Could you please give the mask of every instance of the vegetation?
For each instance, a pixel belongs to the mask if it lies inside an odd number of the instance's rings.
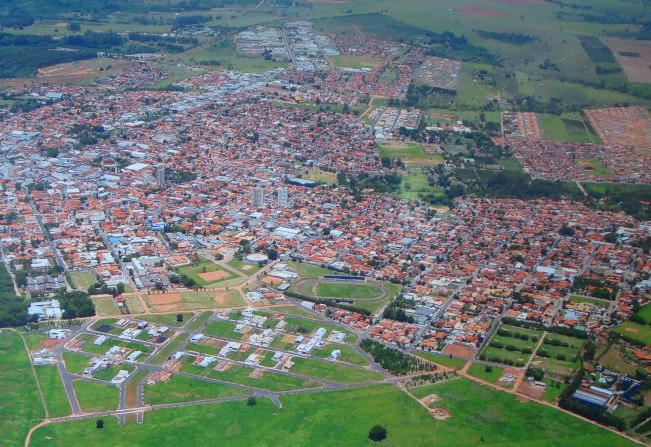
[[[386,346],[379,342],[368,339],[364,339],[360,344],[360,347],[371,355],[376,362],[392,373],[398,375],[405,375],[417,371],[432,371],[437,369],[436,365],[430,362],[425,361],[419,358],[395,349]]]
[[[225,385],[207,382],[183,376],[173,375],[168,382],[158,382],[152,385],[145,385],[145,402],[151,405],[201,400],[222,397],[228,397],[243,396],[249,393],[239,388]]]
[[[24,326],[27,322],[27,306],[23,299],[15,294],[13,282],[3,263],[0,269],[0,327]]]

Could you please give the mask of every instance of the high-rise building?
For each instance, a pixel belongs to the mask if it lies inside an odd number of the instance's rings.
[[[156,169],[156,181],[159,188],[164,188],[165,184],[165,167],[163,166],[157,166]]]
[[[254,188],[253,188],[251,192],[252,194],[252,204],[255,206],[259,207],[263,207],[264,205],[264,190],[262,187],[258,186]]]
[[[281,207],[289,207],[290,205],[288,191],[289,190],[285,187],[280,187],[277,192],[277,196],[278,204]]]

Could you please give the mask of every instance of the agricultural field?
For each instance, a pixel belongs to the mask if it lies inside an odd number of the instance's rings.
[[[527,363],[543,333],[536,330],[523,328],[502,324],[495,333],[488,344],[480,355],[480,359],[486,361],[518,366],[523,366]]]
[[[576,370],[580,367],[580,351],[585,341],[578,338],[548,333],[539,348],[531,364],[536,367],[545,369],[547,373],[559,376],[572,376]]]
[[[20,336],[15,332],[2,331],[0,335],[0,356],[1,360],[0,375],[0,386],[2,390],[3,401],[0,407],[0,431],[3,435],[3,440],[7,445],[16,446],[23,445],[23,441],[29,429],[38,423],[46,414],[38,392],[30,361]]]
[[[526,443],[542,447],[590,447],[596,445],[608,445],[614,447],[633,446],[631,442],[617,435],[551,408],[530,402],[519,402],[515,396],[462,379],[437,384],[431,388],[439,398],[439,404],[453,415],[449,420],[439,421],[432,418],[424,408],[405,393],[388,384],[341,391],[303,394],[281,397],[283,409],[278,409],[267,399],[258,399],[257,405],[250,407],[243,401],[156,411],[147,414],[143,425],[132,424],[119,428],[114,418],[106,418],[104,430],[96,430],[94,420],[85,420],[62,424],[51,424],[37,429],[32,439],[32,447],[59,445],[71,447],[91,445],[95,446],[168,444],[195,443],[224,443],[235,446],[263,444],[274,445],[279,436],[291,440],[293,446],[312,446],[315,438],[323,445],[370,445],[367,436],[370,427],[378,423],[387,428],[388,438],[381,444],[392,446],[451,446],[488,444],[513,447]]]
[[[145,402],[149,405],[182,402],[215,398],[226,397],[244,396],[250,393],[235,387],[214,383],[207,382],[183,376],[175,375],[170,378],[168,382],[157,382],[150,385],[146,385],[144,389],[145,397]]]

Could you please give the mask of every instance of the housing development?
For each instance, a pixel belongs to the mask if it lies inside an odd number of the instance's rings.
[[[28,3],[13,0],[11,12],[1,13],[0,49],[27,46],[39,57],[11,56],[33,66],[31,74],[13,61],[0,62],[0,360],[3,405],[0,409],[0,431],[8,445],[272,445],[600,445],[648,445],[651,439],[651,217],[651,91],[643,67],[623,66],[643,47],[650,22],[621,13],[617,24],[635,23],[640,35],[611,26],[590,36],[571,33],[603,84],[579,84],[558,43],[541,30],[501,32],[511,14],[500,1],[465,1],[448,9],[474,25],[462,33],[427,26],[392,3],[344,2],[264,2],[227,6],[206,0],[194,5],[113,5],[108,19],[47,0],[42,18],[31,19]],[[531,8],[553,8],[553,24],[590,22],[580,5],[534,1]],[[519,50],[545,46],[540,60],[521,61]],[[574,87],[587,96],[577,101],[560,96]],[[402,6],[431,15],[416,0]],[[503,24],[477,28],[476,20]],[[555,86],[550,97],[536,91]],[[528,2],[512,1],[518,11]],[[615,78],[627,88],[615,90]]]

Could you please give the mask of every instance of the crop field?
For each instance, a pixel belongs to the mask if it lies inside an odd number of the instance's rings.
[[[247,391],[234,387],[220,384],[207,382],[183,376],[173,375],[168,382],[158,382],[151,385],[146,385],[144,389],[145,397],[145,402],[150,405],[191,401],[223,397],[228,397],[243,396],[249,394]]]
[[[549,373],[560,376],[571,376],[580,366],[580,350],[585,341],[578,338],[548,333],[543,343],[539,348],[536,356],[532,361],[532,365],[539,368],[543,368]],[[567,344],[568,346],[555,345],[551,343]]]
[[[261,445],[274,445],[280,437],[289,441],[294,446],[312,446],[316,438],[323,445],[369,446],[367,437],[370,427],[376,424],[386,427],[389,436],[381,445],[422,447],[435,445],[444,447],[486,445],[516,447],[525,443],[539,447],[591,447],[597,445],[620,447],[635,445],[624,438],[554,409],[531,402],[519,402],[515,396],[462,379],[437,384],[429,388],[441,399],[437,402],[453,415],[449,420],[436,421],[424,408],[405,393],[388,384],[340,391],[293,395],[281,398],[283,409],[278,409],[267,399],[258,399],[257,405],[250,407],[244,402],[229,402],[218,404],[157,411],[146,414],[144,425],[130,424],[119,429],[115,418],[106,418],[104,430],[96,430],[94,420],[85,420],[62,424],[51,424],[37,429],[32,439],[32,447],[53,446],[80,447],[90,445],[101,447],[114,445],[137,446],[163,444],[226,444],[234,446]]]
[[[52,417],[57,417],[69,415],[71,411],[70,405],[57,367],[48,365],[35,366],[35,368],[40,385],[43,392],[49,416]]]
[[[0,386],[2,390],[2,403],[0,407],[0,431],[3,435],[3,442],[16,446],[23,445],[23,441],[29,429],[37,423],[46,415],[40,398],[28,356],[20,336],[15,333],[2,331],[0,335],[0,356],[1,360],[0,375]]]
[[[112,385],[108,385],[100,384],[88,381],[76,380],[72,384],[82,410],[89,412],[96,411],[105,411],[117,409],[119,401],[119,392],[118,388]]]
[[[480,355],[480,359],[498,363],[513,364],[517,366],[524,366],[529,359],[539,340],[543,333],[536,330],[523,328],[502,324],[492,337],[489,343]],[[500,335],[501,330],[512,335]]]

